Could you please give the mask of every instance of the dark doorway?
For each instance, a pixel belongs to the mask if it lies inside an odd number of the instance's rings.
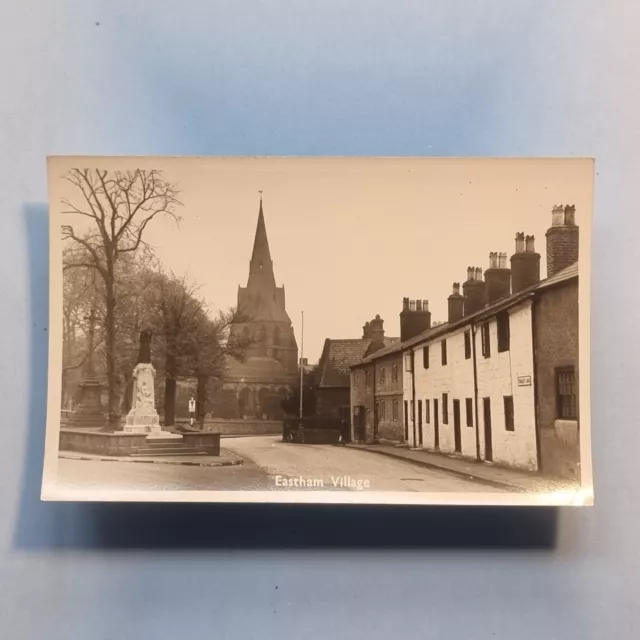
[[[422,400],[418,400],[418,442],[419,446],[423,446],[423,442],[422,419]]]
[[[490,462],[493,460],[492,439],[491,416],[491,411],[490,398],[486,396],[483,401],[484,428],[485,450],[485,460]]]
[[[439,407],[438,400],[434,398],[433,402],[434,420],[434,448],[439,450]]]
[[[455,452],[461,453],[461,433],[460,410],[460,401],[454,398],[453,403],[454,432]]]
[[[409,438],[409,428],[408,405],[408,401],[404,400],[404,425],[405,441],[408,442]]]
[[[363,406],[355,406],[354,409],[354,435],[357,442],[364,442],[366,436],[365,413]]]

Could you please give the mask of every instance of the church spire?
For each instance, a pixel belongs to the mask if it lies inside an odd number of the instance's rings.
[[[275,288],[275,280],[273,272],[273,264],[271,258],[264,218],[262,196],[262,191],[260,191],[260,202],[258,219],[252,255],[250,263],[249,285],[253,279],[259,280],[261,284],[272,284]],[[258,278],[251,278],[254,276],[261,276]]]

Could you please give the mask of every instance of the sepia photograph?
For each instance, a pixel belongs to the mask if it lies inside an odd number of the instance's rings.
[[[594,161],[586,158],[540,158],[86,157],[60,156],[48,158],[50,229],[50,299],[48,401],[42,499],[68,501],[141,501],[495,505],[593,505],[590,421],[590,257]]]

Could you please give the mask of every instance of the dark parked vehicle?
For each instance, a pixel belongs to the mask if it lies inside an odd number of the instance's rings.
[[[339,418],[328,416],[307,416],[309,417],[299,418],[288,417],[283,420],[283,442],[314,444],[333,444],[344,443],[349,440],[349,426],[347,422]]]

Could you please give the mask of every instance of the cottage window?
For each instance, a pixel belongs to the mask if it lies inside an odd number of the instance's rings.
[[[429,346],[425,346],[423,349],[423,367],[426,369],[430,368],[429,367]]]
[[[448,394],[443,392],[442,397],[442,420],[443,424],[448,424]]]
[[[398,380],[398,367],[395,363],[392,367],[392,382],[397,382]]]
[[[510,351],[510,330],[509,313],[506,311],[501,313],[497,317],[498,348],[498,352]]]
[[[490,331],[490,326],[488,322],[483,324],[481,329],[482,347],[482,354],[485,358],[489,358],[491,354]]]
[[[447,365],[447,343],[446,339],[445,339],[441,341],[441,356],[442,364],[443,366]]]
[[[353,388],[356,389],[358,388],[358,372],[356,371],[352,373]]]
[[[370,370],[366,370],[365,373],[365,388],[367,388],[367,390],[370,386]]]
[[[412,364],[411,353],[407,353],[404,357],[405,361],[405,371],[410,372],[412,371]]]
[[[397,400],[393,400],[392,407],[392,417],[394,422],[398,421],[398,402]]]
[[[515,431],[514,418],[514,409],[513,396],[503,396],[504,403],[505,423],[505,429],[508,431]]]
[[[386,412],[385,401],[381,399],[379,409],[379,416],[380,420],[385,420],[386,418]]]
[[[379,384],[381,385],[385,384],[386,376],[386,368],[384,367],[382,367],[380,371],[380,377]]]
[[[465,402],[466,408],[466,425],[469,427],[473,427],[473,402],[472,398],[466,398]]]
[[[429,399],[425,399],[425,423],[428,424],[430,423],[430,401]]]
[[[577,395],[575,373],[574,366],[556,369],[557,416],[560,419],[565,419],[576,420],[578,416],[577,409]]]
[[[470,330],[468,330],[464,332],[464,345],[465,359],[470,359],[471,357],[471,339]]]

